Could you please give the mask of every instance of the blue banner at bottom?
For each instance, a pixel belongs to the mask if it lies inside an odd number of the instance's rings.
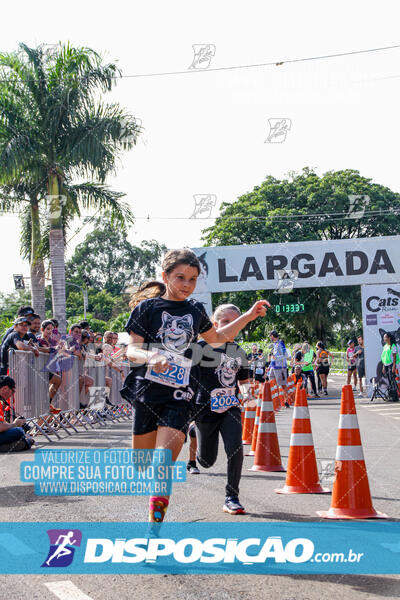
[[[288,522],[192,523],[165,523],[161,525],[144,523],[114,522],[100,523],[0,523],[0,543],[1,549],[0,574],[46,574],[55,573],[85,574],[164,573],[201,574],[236,573],[261,574],[400,574],[400,522],[363,522],[300,523]]]

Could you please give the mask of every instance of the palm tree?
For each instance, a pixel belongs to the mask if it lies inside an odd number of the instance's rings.
[[[140,127],[134,117],[126,112],[117,104],[104,104],[96,96],[100,92],[110,91],[119,73],[114,63],[103,64],[100,56],[93,50],[86,48],[73,48],[68,43],[50,47],[40,46],[34,49],[21,44],[17,53],[0,53],[0,185],[13,186],[29,179],[38,191],[38,201],[47,211],[48,246],[51,267],[53,308],[54,316],[59,320],[61,329],[65,329],[65,270],[64,257],[66,224],[83,209],[93,209],[97,212],[110,211],[114,220],[124,223],[132,223],[133,217],[128,206],[120,200],[123,194],[111,191],[105,183],[107,176],[115,171],[121,151],[132,149],[140,132]],[[38,243],[37,237],[39,216],[31,215],[32,236],[31,243],[35,248],[30,257],[35,260]]]
[[[34,308],[35,312],[43,318],[45,317],[45,271],[42,248],[42,242],[40,216],[39,208],[40,196],[40,190],[38,186],[27,180],[17,180],[10,184],[2,186],[0,193],[0,210],[7,212],[20,212],[22,228],[21,235],[21,245],[20,250],[22,257],[29,260],[30,264],[31,296],[31,303]]]

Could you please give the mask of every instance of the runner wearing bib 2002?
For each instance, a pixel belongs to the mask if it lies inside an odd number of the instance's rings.
[[[225,489],[225,502],[222,511],[232,514],[243,514],[245,511],[239,500],[239,489],[243,460],[242,429],[240,403],[238,399],[239,383],[244,393],[248,394],[250,390],[251,375],[246,354],[242,348],[231,340],[227,344],[214,348],[202,341],[198,344],[203,350],[203,358],[200,364],[200,382],[196,397],[196,410],[197,458],[201,466],[209,468],[217,461],[218,452],[219,434],[221,434],[227,458],[227,483]],[[217,308],[214,314],[213,320],[217,330],[235,320],[240,314],[240,310],[232,304],[226,304]]]
[[[134,449],[171,449],[173,462],[177,459],[182,447],[190,420],[190,403],[195,391],[194,387],[197,383],[197,367],[192,368],[191,345],[197,341],[197,337],[200,333],[206,342],[222,344],[232,336],[236,336],[250,321],[265,315],[267,302],[263,300],[258,301],[248,312],[217,332],[208,318],[203,305],[197,301],[188,299],[195,289],[200,270],[200,262],[194,253],[187,249],[169,251],[165,256],[162,265],[162,282],[150,282],[141,286],[133,295],[131,303],[133,310],[125,328],[130,334],[130,343],[127,350],[127,356],[134,366],[126,379],[121,395],[134,406],[132,444]],[[151,496],[149,502],[149,521],[159,523],[164,519],[169,501],[169,496]]]

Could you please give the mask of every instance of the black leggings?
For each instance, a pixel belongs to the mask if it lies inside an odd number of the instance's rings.
[[[241,412],[239,408],[234,407],[221,414],[216,413],[212,421],[196,421],[196,428],[198,448],[197,449],[197,459],[200,465],[205,468],[211,467],[216,461],[218,454],[219,433],[221,433],[227,458],[227,475],[226,496],[238,496],[243,460],[242,430],[241,421]]]
[[[303,372],[310,381],[311,383],[312,390],[315,395],[317,395],[314,372],[313,370],[308,370],[304,371],[303,369]]]

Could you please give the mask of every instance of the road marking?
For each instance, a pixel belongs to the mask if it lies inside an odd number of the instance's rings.
[[[55,595],[55,596],[61,600],[91,600],[93,599],[84,593],[76,586],[71,582],[73,581],[56,581],[43,584]]]
[[[386,415],[395,415],[400,413],[398,411],[394,412],[391,412],[387,411],[385,412],[381,412],[377,414]]]

